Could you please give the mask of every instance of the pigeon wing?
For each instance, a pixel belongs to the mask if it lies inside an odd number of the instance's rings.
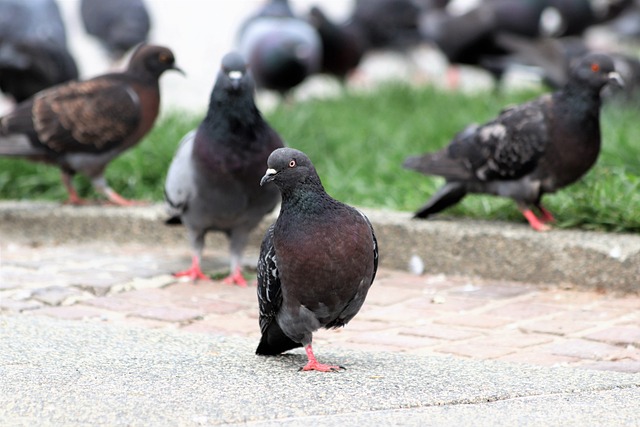
[[[33,125],[40,140],[51,149],[58,152],[71,151],[100,152],[108,150],[121,143],[136,130],[141,118],[139,97],[130,86],[119,80],[106,78],[100,78],[81,82],[74,82],[42,92],[33,101]]]

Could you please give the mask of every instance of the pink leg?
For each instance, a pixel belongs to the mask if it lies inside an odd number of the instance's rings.
[[[119,206],[141,206],[149,204],[143,201],[139,201],[126,199],[117,193],[111,188],[107,188],[104,192],[108,199],[110,203]]]
[[[521,211],[524,216],[527,220],[532,228],[537,231],[548,231],[552,228],[540,221],[530,209],[523,209]]]
[[[223,279],[223,283],[231,285],[235,284],[241,287],[247,287],[247,282],[243,275],[240,267],[237,267],[230,275]]]
[[[544,223],[553,222],[555,222],[555,219],[551,212],[549,211],[540,204],[537,206],[540,211],[542,215],[541,221]]]
[[[72,176],[62,171],[62,178],[63,184],[67,191],[69,196],[65,204],[75,205],[76,206],[80,205],[87,204],[87,201],[79,197],[73,185],[72,180]]]
[[[461,79],[460,74],[461,74],[459,66],[455,65],[449,65],[446,73],[447,83],[447,88],[453,90],[459,89],[460,85],[460,81]]]
[[[313,352],[311,344],[304,347],[308,358],[308,362],[305,366],[300,369],[303,371],[307,371],[314,370],[322,372],[331,372],[338,371],[343,368],[339,366],[322,364],[317,361]]]
[[[192,281],[201,280],[207,281],[212,280],[201,271],[199,260],[198,257],[194,255],[192,258],[192,264],[190,268],[184,271],[173,273],[174,277],[189,277]]]

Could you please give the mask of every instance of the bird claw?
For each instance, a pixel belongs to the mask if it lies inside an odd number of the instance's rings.
[[[223,283],[230,285],[234,285],[234,284],[240,287],[247,287],[248,285],[247,281],[246,280],[242,274],[241,270],[238,268],[231,274],[225,278],[223,279]]]
[[[309,361],[305,366],[300,368],[300,371],[309,371],[313,370],[321,372],[338,372],[341,370],[346,370],[346,368],[342,366],[336,365],[330,365],[319,363],[316,361]]]
[[[211,279],[201,271],[197,269],[198,270],[191,268],[184,271],[173,273],[173,277],[180,278],[185,277],[189,279],[194,282],[199,280],[206,281],[211,281]]]

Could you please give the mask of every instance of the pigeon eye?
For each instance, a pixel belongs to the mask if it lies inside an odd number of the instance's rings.
[[[296,166],[296,161],[292,159],[289,163],[289,167],[292,168]]]
[[[169,63],[171,59],[169,55],[165,53],[163,53],[159,55],[159,61],[163,63]]]
[[[592,63],[594,64],[591,64],[591,70],[594,72],[598,72],[600,70],[600,66],[596,63]]]

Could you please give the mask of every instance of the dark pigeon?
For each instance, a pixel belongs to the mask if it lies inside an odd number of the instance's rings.
[[[283,148],[272,152],[267,163],[268,168],[260,183],[274,182],[282,194],[282,205],[278,219],[268,230],[262,243],[258,267],[258,282],[259,320],[262,336],[255,354],[264,355],[276,355],[297,347],[304,347],[309,361],[302,370],[334,371],[340,367],[317,363],[312,348],[312,333],[321,328],[338,328],[348,323],[359,311],[376,274],[378,263],[378,250],[376,238],[369,220],[361,212],[330,197],[325,191],[313,165],[305,154],[295,149]]]
[[[104,177],[104,171],[108,163],[123,152],[137,144],[152,127],[158,114],[160,98],[158,79],[164,71],[172,69],[179,70],[176,66],[173,53],[165,47],[144,44],[133,55],[126,71],[102,75],[82,82],[71,82],[53,87],[16,106],[15,110],[0,119],[0,155],[21,157],[58,166],[61,170],[63,182],[69,194],[69,203],[82,204],[72,184],[72,176],[78,171],[90,178],[95,189],[106,196],[113,204],[128,205],[134,203],[123,198],[109,187]]]
[[[455,65],[460,64],[480,67],[489,72],[498,84],[511,64],[507,56],[509,52],[495,41],[494,37],[498,33],[518,34],[523,37],[534,37],[538,35],[541,16],[548,3],[548,0],[517,1],[508,0],[491,0],[481,2],[477,6],[462,14],[453,14],[446,10],[434,10],[421,15],[419,29],[424,39],[437,47],[445,56],[450,63]],[[454,84],[458,76],[450,72],[448,77]]]
[[[353,23],[364,31],[369,46],[373,49],[387,49],[404,50],[414,47],[422,41],[418,28],[419,24],[419,17],[423,10],[420,4],[412,0],[357,0],[350,19]]]
[[[147,42],[151,25],[151,20],[147,9],[143,0],[82,0],[80,6],[81,16],[86,32],[98,39],[112,60],[119,60],[131,49],[141,43]]]
[[[253,16],[244,22],[238,33],[238,49],[250,66],[258,88],[276,91],[284,96],[308,77],[318,72],[321,66],[322,54],[322,45],[319,35],[309,22],[294,15],[287,0],[271,0]]]
[[[189,239],[193,252],[193,260],[191,268],[175,275],[198,279],[209,279],[202,272],[200,266],[205,236],[208,231],[222,231],[230,238],[231,271],[225,282],[246,286],[241,270],[241,257],[250,233],[267,213],[273,210],[280,199],[277,188],[272,185],[261,188],[259,184],[269,154],[275,149],[283,146],[282,140],[263,118],[254,102],[254,83],[241,55],[233,52],[224,56],[211,96],[207,115],[197,129],[184,137],[172,162],[166,179],[165,193],[170,213],[177,219],[169,222],[181,222],[187,227]]]
[[[589,54],[582,58],[573,69],[569,80],[564,88],[552,94],[547,94],[527,103],[502,111],[497,118],[483,125],[471,125],[456,135],[449,146],[438,152],[409,158],[404,162],[405,167],[425,174],[441,176],[446,179],[445,185],[414,215],[418,218],[425,218],[458,202],[468,193],[484,193],[513,198],[533,229],[540,231],[549,230],[548,222],[553,221],[553,216],[543,207],[541,200],[544,193],[551,193],[576,181],[590,169],[598,158],[601,143],[599,117],[601,102],[600,91],[612,79],[619,80],[619,74],[614,71],[613,61],[608,56],[600,54]],[[533,213],[532,208],[537,208],[542,214],[541,220]]]
[[[339,24],[332,21],[318,6],[311,7],[309,20],[316,29],[322,42],[322,61],[320,71],[322,73],[334,76],[344,83],[348,77],[357,67],[365,54],[370,48],[365,30],[355,21],[350,19],[343,23]]]
[[[78,70],[74,59],[67,48],[66,30],[57,3],[53,0],[0,0],[0,91],[9,95],[17,102],[22,102],[43,89],[78,78]]]
[[[553,22],[551,30],[542,35],[552,36],[555,37],[581,35],[591,27],[614,19],[630,6],[634,0],[600,0],[596,1],[592,0],[547,0],[549,4],[542,21],[542,28],[546,26],[546,20]]]

